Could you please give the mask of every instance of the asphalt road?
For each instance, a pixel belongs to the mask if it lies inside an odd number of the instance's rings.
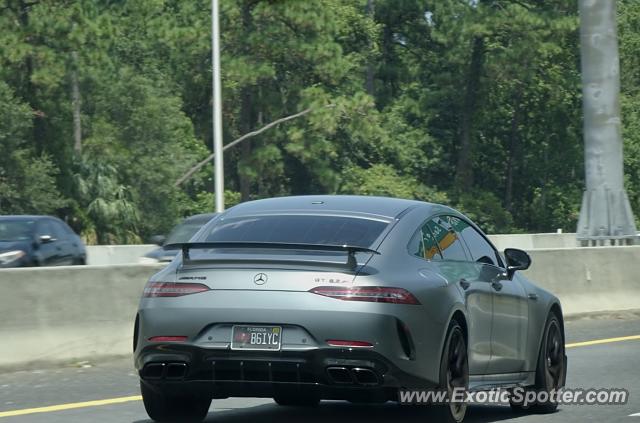
[[[121,423],[150,423],[140,399],[137,379],[130,360],[117,360],[109,363],[88,363],[66,368],[35,370],[0,374],[0,423],[84,423],[88,422]],[[631,393],[627,405],[590,406],[586,405],[564,405],[553,415],[515,415],[508,406],[473,406],[469,409],[466,422],[629,422],[640,421],[640,406],[640,338],[623,341],[577,346],[568,349],[569,367],[567,386],[575,388],[625,388]],[[272,400],[258,399],[228,399],[214,401],[206,422],[235,423],[250,421],[276,421],[280,423],[317,422],[393,422],[401,420],[406,423],[435,421],[426,407],[408,408],[389,403],[380,405],[357,405],[340,402],[322,402],[318,408],[304,409],[279,407]],[[568,344],[599,339],[640,335],[640,311],[575,318],[566,323]],[[106,402],[65,410],[60,405],[106,399]],[[11,412],[50,406],[44,412],[10,416]],[[118,398],[122,403],[112,403]]]

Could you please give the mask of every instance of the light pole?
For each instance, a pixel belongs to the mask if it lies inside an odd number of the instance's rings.
[[[215,208],[216,212],[220,212],[224,211],[224,179],[223,156],[222,124],[221,101],[220,55],[219,38],[219,5],[218,0],[211,0],[212,46],[212,77],[213,95],[212,99],[213,127],[213,143],[215,178],[214,182]]]
[[[634,218],[624,186],[623,165],[623,148],[619,97],[620,87],[618,44],[616,22],[616,2],[612,0],[579,0],[580,19],[584,125],[586,188],[584,194],[577,231],[577,238],[583,245],[611,243],[632,244],[637,237]]]

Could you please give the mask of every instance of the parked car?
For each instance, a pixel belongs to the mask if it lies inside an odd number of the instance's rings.
[[[152,237],[152,242],[160,246],[140,258],[139,263],[148,263],[169,262],[175,258],[179,251],[177,248],[162,248],[165,245],[180,243],[189,241],[194,234],[219,213],[208,213],[190,216],[174,227],[168,236],[158,235]]]
[[[505,249],[503,258],[481,230],[469,218],[447,206],[400,199],[351,196],[310,196],[278,198],[248,202],[232,207],[204,227],[191,241],[168,246],[182,249],[177,259],[152,277],[144,289],[134,327],[134,354],[146,412],[156,421],[200,421],[206,417],[212,398],[243,397],[271,397],[282,406],[314,406],[323,399],[369,402],[398,401],[402,389],[438,389],[447,393],[517,387],[533,391],[556,391],[565,384],[567,360],[564,348],[563,316],[559,298],[528,280],[520,273],[531,265],[531,259],[523,250]],[[460,422],[465,418],[466,403],[452,402],[435,407],[438,422]],[[559,405],[549,398],[527,410],[550,413]],[[512,407],[526,412],[514,397]]]
[[[38,266],[86,265],[86,247],[78,235],[64,222],[57,218],[49,216],[0,216],[0,268]]]

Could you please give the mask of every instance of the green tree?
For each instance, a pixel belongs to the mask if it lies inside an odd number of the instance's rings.
[[[0,148],[2,152],[0,156],[0,214],[53,214],[66,205],[66,201],[61,196],[56,186],[55,178],[58,173],[58,169],[46,155],[37,156],[28,141],[28,134],[31,129],[33,114],[29,107],[18,100],[6,84],[0,80]]]
[[[621,79],[621,107],[623,128],[625,185],[630,201],[636,217],[636,225],[640,224],[640,97],[640,59],[637,54],[640,49],[640,4],[633,1],[626,0],[618,3],[618,27]]]
[[[84,223],[83,232],[90,239],[100,244],[110,244],[116,242],[134,243],[140,241],[137,228],[140,222],[140,214],[132,200],[131,194],[127,187],[120,182],[118,170],[113,166],[90,159],[85,159],[80,163],[79,170],[75,175],[77,193],[76,197],[79,203]]]
[[[321,193],[387,195],[450,203],[470,215],[490,231],[527,231],[574,230],[583,186],[582,130],[576,0],[545,2],[534,0],[311,0],[307,1],[223,0],[221,4],[224,139],[228,142],[283,117],[311,108],[311,112],[250,138],[225,152],[226,194],[229,203],[277,195]],[[211,151],[211,60],[209,3],[192,0],[67,0],[62,2],[6,0],[0,4],[0,212],[5,213],[52,213],[64,218],[92,242],[134,242],[166,231],[184,215],[212,211],[212,168],[206,165],[178,188],[175,181]],[[640,211],[639,66],[637,55],[640,8],[633,0],[623,0],[618,8],[622,78],[623,128],[627,187],[634,210]]]

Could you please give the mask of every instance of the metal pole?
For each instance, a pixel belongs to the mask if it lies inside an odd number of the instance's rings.
[[[215,179],[214,183],[215,197],[215,208],[216,212],[220,212],[224,211],[224,179],[223,156],[222,124],[221,103],[220,53],[219,40],[219,9],[218,0],[211,0],[212,14],[212,50],[213,96],[212,100],[213,116],[213,151],[215,155],[214,161]]]
[[[584,244],[631,243],[637,238],[635,221],[624,186],[623,165],[623,145],[621,133],[619,59],[616,20],[616,2],[612,0],[579,0],[581,36],[581,54],[583,95],[586,188],[583,199],[577,231],[578,240]]]

